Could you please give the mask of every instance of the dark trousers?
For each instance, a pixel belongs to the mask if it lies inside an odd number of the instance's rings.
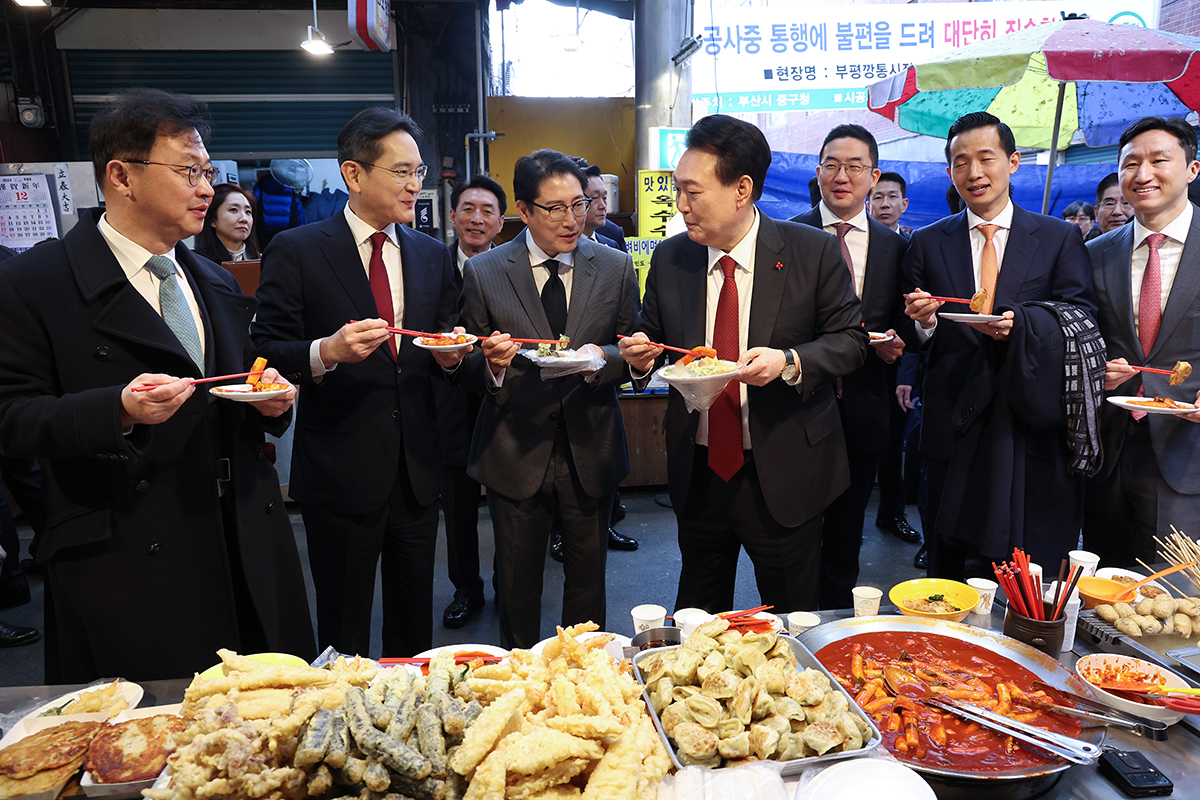
[[[948,463],[925,458],[923,464],[925,470],[928,524],[924,529],[925,541],[929,549],[929,565],[927,571],[928,577],[942,578],[963,581],[966,561],[971,551],[965,544],[954,540],[944,539],[937,530],[937,517],[945,487],[948,471]]]
[[[825,511],[821,537],[820,579],[819,604],[822,609],[841,609],[853,607],[852,590],[857,584],[865,514],[878,472],[888,450],[861,451],[847,444],[851,484]]]
[[[362,514],[343,514],[306,506],[301,508],[306,530],[309,560],[316,594],[319,650],[331,645],[344,654],[369,655],[372,611],[376,569],[382,555],[382,656],[405,657],[431,648],[433,619],[432,596],[438,515],[436,504],[423,506],[415,499],[405,469],[401,469],[387,503],[381,508]]]
[[[1151,564],[1159,560],[1153,537],[1171,535],[1170,524],[1194,538],[1200,534],[1200,496],[1176,493],[1162,477],[1151,443],[1148,423],[1144,421],[1131,421],[1124,438],[1118,462],[1108,477],[1101,481],[1088,481],[1085,492],[1083,535],[1083,548],[1099,555],[1102,565],[1139,569],[1135,559],[1139,558]]]
[[[468,476],[465,466],[442,466],[443,484],[441,501],[446,531],[448,574],[456,590],[482,596],[484,583],[480,575],[478,527],[480,491],[480,484]]]
[[[879,500],[878,520],[888,522],[905,517],[906,512],[904,467],[905,441],[909,412],[901,407],[894,396],[896,366],[892,364],[888,370],[892,380],[888,385],[893,391],[888,399],[889,413],[889,437],[887,447],[882,456],[878,470]],[[843,608],[848,606],[837,606]]]
[[[550,531],[556,520],[561,525],[564,561],[564,587],[561,623],[564,627],[591,620],[605,629],[606,601],[605,577],[611,493],[597,499],[588,495],[582,487],[572,456],[566,430],[556,433],[555,445],[543,484],[533,497],[523,500],[509,498],[489,488],[487,495],[495,536],[495,566],[497,582],[497,609],[500,626],[500,645],[505,648],[529,648],[542,639],[541,606],[544,567]]]
[[[817,608],[822,519],[820,515],[795,527],[782,526],[771,515],[761,491],[752,451],[745,451],[745,464],[727,484],[708,467],[708,449],[697,445],[691,482],[684,507],[676,510],[679,528],[678,537],[682,560],[676,608],[697,607],[713,613],[732,609],[739,550],[744,547],[753,564],[762,604],[773,605],[777,614],[796,610],[813,610]]]
[[[24,593],[28,591],[28,580],[20,566],[21,558],[19,536],[8,505],[4,487],[0,484],[0,546],[6,555],[3,565],[0,569],[0,600],[5,593]]]

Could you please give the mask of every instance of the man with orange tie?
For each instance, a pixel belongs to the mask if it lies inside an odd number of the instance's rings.
[[[433,352],[417,347],[412,338],[389,335],[389,325],[427,332],[451,331],[459,311],[459,279],[445,245],[405,225],[414,218],[414,202],[426,173],[416,141],[420,131],[408,116],[393,108],[373,107],[358,113],[337,137],[340,169],[350,195],[342,215],[275,235],[263,258],[258,313],[250,331],[260,353],[300,388],[289,493],[301,506],[316,596],[319,644],[350,654],[370,653],[371,613],[376,570],[382,556],[383,623],[382,650],[384,656],[408,656],[432,647],[432,590],[441,475],[440,454],[431,380],[459,363],[463,351]]]
[[[688,132],[687,147],[675,170],[676,202],[688,229],[657,246],[647,279],[639,332],[619,343],[635,377],[647,375],[664,352],[659,343],[677,347],[713,346],[722,358],[745,366],[707,411],[689,411],[677,390],[670,393],[666,422],[669,491],[678,524],[682,565],[675,608],[698,607],[714,613],[732,608],[738,555],[743,546],[753,563],[761,601],[778,609],[815,609],[817,602],[822,513],[850,484],[844,436],[835,396],[836,380],[859,369],[866,356],[868,337],[861,323],[860,306],[836,237],[808,226],[773,220],[755,209],[772,156],[763,134],[753,125],[722,114],[699,120]]]
[[[1050,393],[1050,410],[1043,415],[1030,415],[1026,398],[1013,392],[1014,378],[1033,373],[1039,356],[1037,334],[1027,323],[1036,313],[1025,308],[1030,303],[1053,301],[1082,312],[1081,318],[1094,319],[1096,306],[1087,252],[1075,226],[1062,220],[1025,211],[1010,200],[1010,179],[1021,163],[1010,128],[991,114],[976,111],[959,119],[949,129],[946,148],[947,171],[966,206],[962,212],[913,233],[903,264],[907,315],[917,323],[908,345],[928,351],[928,366],[923,385],[924,418],[920,449],[926,467],[930,529],[924,532],[930,549],[929,576],[962,580],[965,573],[991,571],[971,556],[1003,557],[1014,537],[1040,563],[1054,564],[1072,548],[1059,545],[1077,540],[1082,508],[1082,480],[1067,475],[1072,456],[1065,443],[1061,354],[1057,373],[1050,369],[1033,389]],[[980,321],[939,318],[941,314],[970,311],[966,303],[945,305],[935,297],[970,299],[981,287],[989,293]],[[1047,348],[1064,341],[1062,330],[1055,328],[1044,339]]]
[[[1181,359],[1200,367],[1198,295],[1200,291],[1200,217],[1188,199],[1188,188],[1200,170],[1195,129],[1181,118],[1147,117],[1129,126],[1119,140],[1120,191],[1134,209],[1134,220],[1088,243],[1099,304],[1098,322],[1107,345],[1106,393],[1121,396],[1163,396],[1190,403],[1200,399],[1200,373],[1195,373],[1178,387],[1169,386],[1169,376],[1137,371],[1130,364],[1170,368]],[[1098,554],[1105,565],[1134,566],[1136,557],[1151,563],[1157,559],[1153,536],[1170,536],[1172,525],[1194,537],[1200,530],[1200,429],[1184,422],[1200,422],[1200,411],[1180,416],[1150,415],[1105,404],[1102,420],[1104,466],[1088,487],[1083,531],[1085,548]]]

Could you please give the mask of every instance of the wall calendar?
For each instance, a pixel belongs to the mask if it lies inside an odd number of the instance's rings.
[[[18,252],[26,250],[47,238],[57,238],[59,234],[54,200],[45,174],[0,175],[0,243]]]

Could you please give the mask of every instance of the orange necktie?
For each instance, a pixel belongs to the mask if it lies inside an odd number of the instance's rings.
[[[996,250],[992,239],[1001,226],[993,224],[980,224],[975,227],[985,236],[985,242],[981,257],[981,287],[987,291],[987,299],[981,314],[991,314],[993,308],[999,268]]]

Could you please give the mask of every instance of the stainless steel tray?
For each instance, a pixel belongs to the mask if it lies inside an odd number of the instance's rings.
[[[798,669],[810,668],[820,671],[829,678],[831,686],[846,697],[851,708],[863,718],[870,727],[870,738],[864,741],[863,747],[855,751],[834,753],[782,762],[759,762],[779,764],[781,775],[787,776],[799,773],[813,765],[852,758],[868,753],[882,743],[882,735],[872,720],[858,705],[851,694],[846,691],[826,668],[818,661],[810,650],[794,638],[781,634],[780,639],[787,641],[796,657]],[[680,646],[648,649],[637,654],[633,660],[635,676],[643,686],[643,698],[654,723],[676,769],[684,768],[678,759],[674,745],[663,729],[658,714],[651,704],[645,690],[645,679],[639,664],[652,654],[675,650]]]

